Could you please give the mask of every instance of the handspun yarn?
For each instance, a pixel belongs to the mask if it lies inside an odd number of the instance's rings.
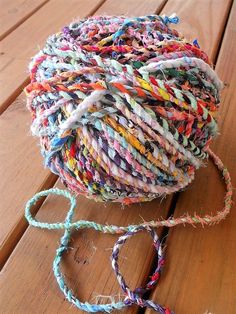
[[[100,201],[115,201],[129,203],[144,201],[175,192],[184,188],[193,180],[195,171],[201,166],[208,155],[207,149],[211,140],[217,133],[216,113],[219,107],[219,94],[222,84],[210,64],[208,57],[199,47],[197,41],[191,44],[175,30],[168,27],[168,23],[175,23],[179,20],[175,17],[168,18],[153,15],[128,19],[122,16],[114,17],[98,16],[74,22],[61,31],[49,37],[44,47],[32,60],[29,67],[32,82],[25,88],[28,98],[28,107],[32,114],[32,133],[40,138],[41,150],[45,160],[45,164],[53,172],[59,175],[63,182],[71,191],[82,194]]]
[[[114,201],[126,204],[149,200],[184,189],[194,178],[195,172],[204,162],[210,156],[224,178],[226,191],[223,210],[217,212],[214,216],[208,215],[202,216],[185,214],[181,217],[147,222],[136,225],[125,226],[105,225],[83,220],[73,222],[73,218],[76,201],[75,197],[65,190],[53,189],[39,192],[26,203],[25,214],[30,225],[45,229],[65,229],[53,263],[53,270],[57,281],[66,298],[80,309],[89,312],[103,311],[108,312],[136,304],[142,307],[147,307],[164,314],[174,313],[167,308],[143,298],[143,294],[157,284],[164,263],[163,248],[153,227],[165,226],[172,227],[178,224],[197,224],[208,225],[216,223],[226,217],[230,210],[232,202],[232,187],[229,173],[219,158],[209,149],[209,144],[213,137],[217,135],[217,121],[216,117],[219,106],[219,93],[223,85],[214,71],[206,54],[200,48],[197,41],[190,43],[175,30],[169,28],[168,23],[178,23],[177,17],[151,15],[142,17],[128,18],[121,16],[97,16],[74,22],[58,33],[49,37],[44,48],[33,58],[29,66],[31,82],[25,89],[28,100],[27,105],[32,115],[31,132],[40,138],[41,151],[47,167],[58,175],[69,190],[100,201]],[[60,265],[63,255],[67,251],[72,230],[90,228],[106,233],[125,233],[115,243],[111,257],[112,265],[122,290],[126,296],[123,301],[106,304],[98,304],[82,303],[68,287],[60,270]],[[119,250],[126,240],[138,232],[146,230],[151,234],[158,257],[157,267],[145,287],[130,290],[119,270],[118,261]],[[31,213],[31,209],[38,199],[49,194],[62,195],[70,200],[71,205],[64,222],[56,223],[39,222]]]

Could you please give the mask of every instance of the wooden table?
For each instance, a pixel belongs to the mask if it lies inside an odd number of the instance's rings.
[[[156,13],[170,14],[176,12],[182,21],[176,28],[185,34],[191,40],[197,38],[201,46],[210,56],[220,77],[228,86],[223,93],[219,116],[220,135],[210,147],[220,156],[231,173],[234,187],[236,184],[236,103],[235,99],[236,83],[236,3],[231,0],[92,0],[0,0],[1,18],[0,34],[1,42],[0,56],[1,60],[0,123],[1,144],[0,151],[0,187],[1,191],[0,214],[0,242],[1,248],[0,263],[2,268],[0,286],[0,313],[75,313],[80,312],[65,300],[58,288],[52,273],[52,262],[61,232],[52,232],[35,229],[28,226],[24,217],[24,204],[34,193],[53,186],[62,187],[56,176],[44,169],[37,141],[29,134],[30,116],[25,107],[25,97],[22,90],[29,80],[27,73],[27,63],[43,44],[48,35],[54,32],[77,16],[82,17],[94,14],[113,14],[142,15]],[[179,314],[197,313],[236,314],[236,211],[234,207],[229,217],[218,225],[204,229],[180,226],[170,230],[158,229],[159,236],[165,237],[167,246],[166,265],[158,286],[149,296],[153,300],[169,307]],[[167,198],[161,202],[157,199],[149,203],[130,206],[124,209],[118,204],[101,204],[79,197],[76,217],[104,223],[125,225],[172,215],[178,216],[187,211],[191,213],[197,212],[203,214],[221,209],[223,204],[224,188],[217,172],[209,160],[208,166],[198,171],[194,182],[186,191]],[[111,248],[118,237],[85,230],[76,233],[73,237],[72,247],[63,264],[66,278],[72,288],[82,300],[96,301],[97,296],[114,295],[116,300],[122,296],[110,264]],[[131,239],[122,250],[120,259],[121,269],[130,286],[134,288],[144,283],[150,273],[155,258],[150,237],[143,232]],[[60,197],[50,197],[33,207],[38,219],[49,221],[63,221],[69,204]],[[139,309],[134,306],[124,311],[126,313],[151,313],[148,309]],[[99,302],[107,302],[109,298],[102,297]]]

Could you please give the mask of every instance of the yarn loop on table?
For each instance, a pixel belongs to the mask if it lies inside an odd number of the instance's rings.
[[[109,312],[136,304],[142,307],[148,307],[162,314],[174,314],[169,309],[144,298],[144,294],[157,284],[164,264],[163,247],[154,229],[161,226],[172,227],[180,224],[203,225],[211,225],[219,222],[229,214],[232,203],[232,186],[229,172],[220,159],[209,149],[209,143],[217,133],[217,124],[216,117],[219,106],[219,95],[222,85],[212,67],[206,54],[201,50],[197,41],[189,42],[175,30],[169,28],[167,24],[179,22],[175,14],[170,17],[151,15],[137,18],[127,18],[123,16],[97,16],[74,22],[58,33],[49,37],[44,48],[31,60],[30,67],[31,82],[25,89],[28,99],[27,105],[32,115],[32,133],[40,138],[41,151],[45,161],[45,165],[60,177],[69,190],[100,201],[117,201],[126,204],[148,200],[184,189],[193,180],[195,172],[209,155],[223,177],[226,189],[223,209],[215,214],[202,216],[185,214],[180,217],[170,217],[164,220],[144,222],[137,225],[122,226],[102,224],[85,220],[73,221],[77,199],[67,191],[55,188],[37,193],[26,204],[25,215],[30,225],[40,228],[53,230],[65,229],[53,263],[53,271],[59,286],[67,299],[80,309],[89,312]],[[123,301],[99,304],[82,303],[73,293],[66,283],[60,268],[63,255],[68,249],[72,231],[87,228],[94,229],[104,233],[117,234],[126,233],[117,240],[112,251],[111,262],[119,284],[125,295]],[[151,278],[144,288],[130,290],[119,270],[118,261],[119,250],[128,238],[143,230],[147,230],[151,234],[157,254],[157,265]],[[70,207],[64,222],[50,223],[37,221],[30,211],[40,198],[50,194],[61,195],[70,200]]]
[[[31,83],[25,88],[28,98],[28,107],[32,114],[32,133],[40,138],[41,150],[45,160],[45,165],[58,175],[70,190],[100,201],[118,201],[126,204],[154,199],[183,189],[193,180],[195,171],[200,167],[208,156],[207,149],[211,140],[217,133],[216,115],[219,105],[219,94],[222,84],[210,64],[208,57],[199,47],[197,41],[190,43],[175,30],[168,27],[168,23],[178,23],[177,17],[151,15],[129,19],[123,16],[97,16],[74,22],[58,33],[49,37],[43,49],[31,60],[30,67]]]

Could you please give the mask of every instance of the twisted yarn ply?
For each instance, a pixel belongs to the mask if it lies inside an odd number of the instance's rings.
[[[49,37],[44,47],[32,60],[29,66],[31,82],[25,89],[27,97],[27,104],[32,116],[31,132],[40,139],[41,151],[45,161],[45,166],[58,175],[67,188],[76,194],[82,194],[97,201],[113,201],[128,204],[149,200],[184,189],[194,178],[195,172],[210,156],[224,178],[226,189],[224,208],[213,216],[185,215],[181,217],[164,220],[146,222],[139,225],[124,226],[104,225],[91,221],[82,221],[72,222],[76,200],[68,191],[53,189],[40,192],[27,202],[25,214],[29,224],[40,228],[65,230],[53,264],[54,273],[58,283],[66,298],[80,309],[90,312],[104,311],[108,312],[135,304],[166,314],[174,313],[167,308],[143,298],[144,293],[157,283],[164,263],[162,246],[153,227],[166,226],[170,227],[180,224],[214,224],[223,219],[230,211],[232,200],[232,187],[229,173],[219,158],[210,150],[209,145],[213,137],[217,136],[217,112],[219,108],[219,94],[223,85],[213,69],[206,53],[200,49],[196,39],[192,44],[176,31],[170,28],[169,23],[178,23],[178,18],[174,15],[170,17],[152,15],[143,17],[129,18],[122,16],[98,16],[76,21],[65,27],[61,31]],[[68,247],[72,229],[92,228],[105,233],[127,233],[120,237],[113,248],[112,258],[112,266],[126,298],[120,302],[100,305],[80,302],[66,284],[60,269],[61,258]],[[146,230],[151,234],[158,256],[158,264],[150,282],[143,288],[130,290],[119,270],[118,263],[119,249],[129,237],[142,230]],[[70,200],[71,206],[64,223],[47,223],[37,221],[30,212],[33,205],[39,198],[50,194],[62,195]]]

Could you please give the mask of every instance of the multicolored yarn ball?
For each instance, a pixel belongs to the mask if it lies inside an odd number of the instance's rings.
[[[151,15],[142,17],[132,18],[121,16],[97,16],[74,22],[61,31],[49,37],[44,47],[32,60],[29,67],[31,82],[25,89],[28,99],[28,106],[32,115],[32,133],[40,138],[41,149],[46,165],[53,172],[59,175],[64,184],[72,191],[100,201],[118,201],[126,204],[149,200],[178,191],[186,187],[194,178],[195,171],[203,164],[208,155],[208,147],[211,140],[217,133],[217,122],[216,117],[219,106],[219,93],[223,85],[214,71],[206,54],[200,48],[196,40],[191,44],[175,30],[168,27],[168,23],[178,23],[177,17]]]
[[[74,22],[58,33],[49,37],[44,48],[33,58],[30,64],[31,83],[25,88],[28,99],[27,105],[32,115],[32,133],[40,138],[41,150],[46,166],[59,176],[69,190],[100,201],[115,201],[127,204],[149,200],[178,191],[186,187],[194,178],[195,171],[202,165],[209,155],[220,172],[225,182],[226,190],[223,209],[215,214],[200,216],[195,213],[192,217],[187,213],[180,217],[170,217],[164,220],[144,222],[137,225],[122,226],[102,224],[86,220],[73,221],[77,199],[68,191],[54,188],[35,194],[26,204],[25,215],[30,225],[48,230],[65,229],[53,263],[54,275],[62,292],[69,301],[81,310],[89,312],[109,312],[136,304],[142,307],[148,307],[162,314],[173,314],[174,312],[165,307],[144,298],[145,293],[157,284],[164,264],[163,248],[154,228],[162,226],[172,227],[181,224],[192,224],[211,225],[219,222],[229,214],[232,203],[233,190],[229,173],[219,158],[210,150],[209,145],[213,137],[217,135],[217,114],[219,107],[219,95],[222,84],[213,69],[207,56],[200,48],[196,40],[191,44],[175,30],[168,27],[168,23],[178,23],[177,17],[151,15],[137,18],[127,18],[123,16],[97,16]],[[114,245],[111,257],[111,264],[125,297],[122,301],[105,304],[92,304],[80,301],[66,283],[60,267],[63,255],[67,251],[73,230],[87,228],[94,229],[103,233],[122,234]],[[131,291],[119,270],[118,261],[119,250],[128,238],[143,230],[148,231],[153,239],[153,244],[157,252],[157,265],[153,274],[145,286]],[[64,222],[50,223],[37,221],[31,212],[32,206],[41,198],[50,194],[65,196],[70,202],[70,207]]]

